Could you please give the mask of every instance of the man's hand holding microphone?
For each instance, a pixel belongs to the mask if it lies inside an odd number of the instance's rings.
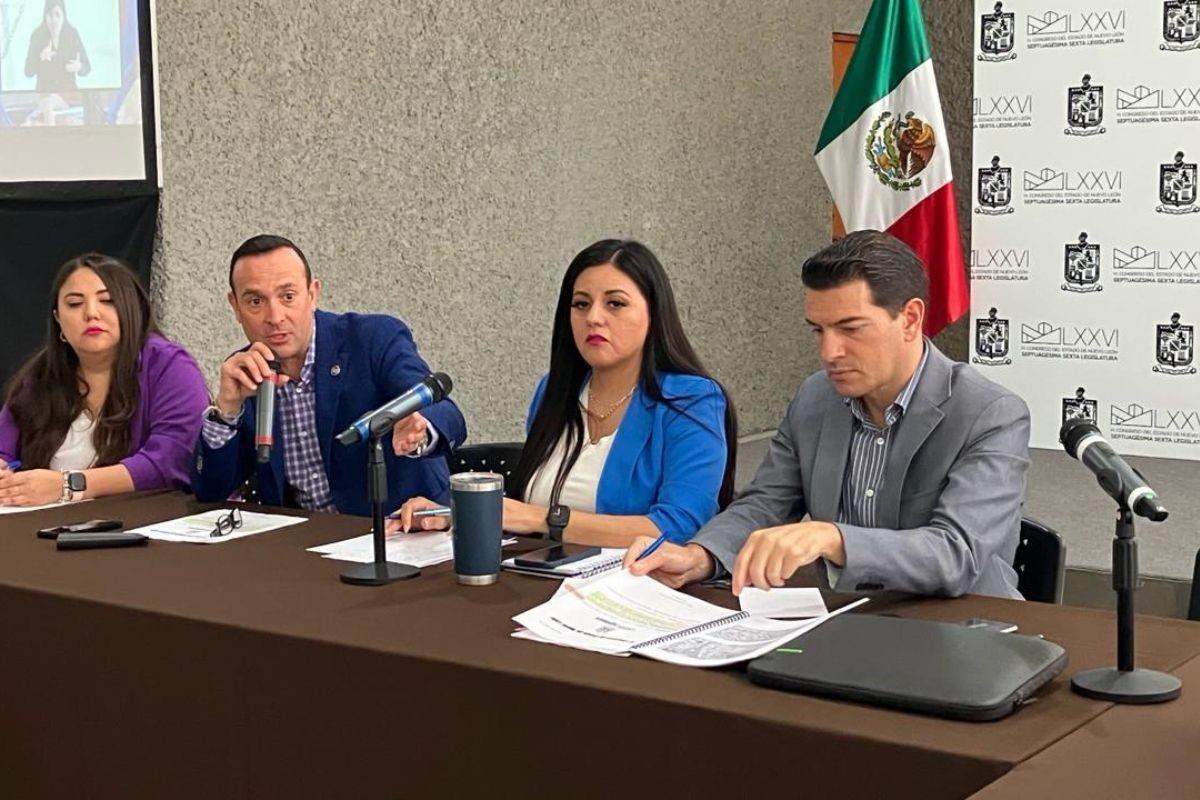
[[[279,366],[274,354],[263,342],[255,342],[247,350],[230,356],[221,366],[218,392],[215,404],[219,412],[227,418],[237,417],[241,412],[244,401],[257,393],[261,384],[267,381],[278,387],[289,380],[288,376],[278,371]],[[271,366],[274,361],[275,369]]]
[[[221,365],[220,382],[216,404],[217,411],[229,420],[240,416],[244,400],[252,395],[257,395],[255,444],[259,463],[266,463],[270,461],[271,450],[274,445],[275,389],[288,381],[288,376],[280,371],[281,367],[274,353],[263,342],[254,342],[247,350],[233,355]]]

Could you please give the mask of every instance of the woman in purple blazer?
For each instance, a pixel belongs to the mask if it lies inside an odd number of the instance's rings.
[[[191,455],[208,401],[206,384],[193,358],[183,348],[158,334],[148,297],[131,270],[117,259],[89,253],[66,262],[53,282],[46,343],[12,378],[0,417],[0,505],[29,506],[160,488],[187,488]]]

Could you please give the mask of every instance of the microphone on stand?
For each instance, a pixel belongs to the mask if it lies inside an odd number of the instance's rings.
[[[1155,491],[1147,485],[1145,479],[1114,451],[1094,424],[1080,418],[1067,420],[1060,430],[1060,440],[1068,454],[1082,463],[1097,476],[1099,484],[1109,496],[1136,514],[1157,522],[1167,520],[1168,512],[1161,504]]]
[[[380,407],[362,416],[349,427],[337,436],[337,441],[343,445],[351,445],[368,438],[374,434],[380,434],[392,426],[398,421],[420,410],[440,401],[452,391],[452,381],[446,374],[438,372],[429,376],[399,396]]]
[[[340,577],[343,582],[353,585],[382,585],[393,581],[413,578],[421,573],[416,566],[388,561],[385,542],[384,505],[387,499],[388,487],[382,437],[397,421],[441,400],[451,391],[452,381],[443,373],[434,373],[393,400],[361,417],[337,437],[340,444],[348,446],[369,438],[368,457],[368,485],[373,524],[372,537],[374,558],[370,563],[354,565],[343,572]]]
[[[1060,431],[1060,439],[1069,455],[1077,459],[1096,475],[1101,488],[1120,504],[1114,526],[1112,580],[1117,599],[1117,666],[1080,670],[1071,678],[1072,690],[1086,697],[1118,703],[1148,704],[1170,701],[1181,695],[1181,680],[1174,675],[1135,666],[1135,596],[1138,580],[1138,565],[1134,513],[1159,523],[1167,519],[1168,513],[1143,477],[1113,450],[1094,424],[1081,418],[1066,421]]]
[[[269,463],[271,450],[274,445],[273,434],[275,411],[275,398],[276,386],[273,380],[265,380],[258,386],[256,398],[256,431],[255,440],[258,463]],[[269,367],[274,373],[278,374],[282,367],[278,360],[272,359],[267,362]]]

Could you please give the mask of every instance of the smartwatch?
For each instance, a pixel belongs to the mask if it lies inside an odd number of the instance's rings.
[[[569,521],[571,511],[568,506],[560,504],[554,504],[549,509],[546,520],[549,531],[549,537],[552,541],[561,542],[563,537],[563,532]]]
[[[60,502],[71,502],[75,500],[77,496],[86,491],[87,483],[85,472],[76,471],[62,470],[63,482],[62,491]]]

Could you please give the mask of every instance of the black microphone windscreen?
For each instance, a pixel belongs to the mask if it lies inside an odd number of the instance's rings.
[[[1079,418],[1074,418],[1066,421],[1060,429],[1060,441],[1063,445],[1066,452],[1073,458],[1077,458],[1077,449],[1080,442],[1085,438],[1091,435],[1099,435],[1100,431],[1095,424],[1087,420]]]
[[[426,380],[426,382],[433,392],[435,402],[441,401],[445,396],[449,395],[453,387],[450,377],[444,373],[437,372],[430,375]]]

